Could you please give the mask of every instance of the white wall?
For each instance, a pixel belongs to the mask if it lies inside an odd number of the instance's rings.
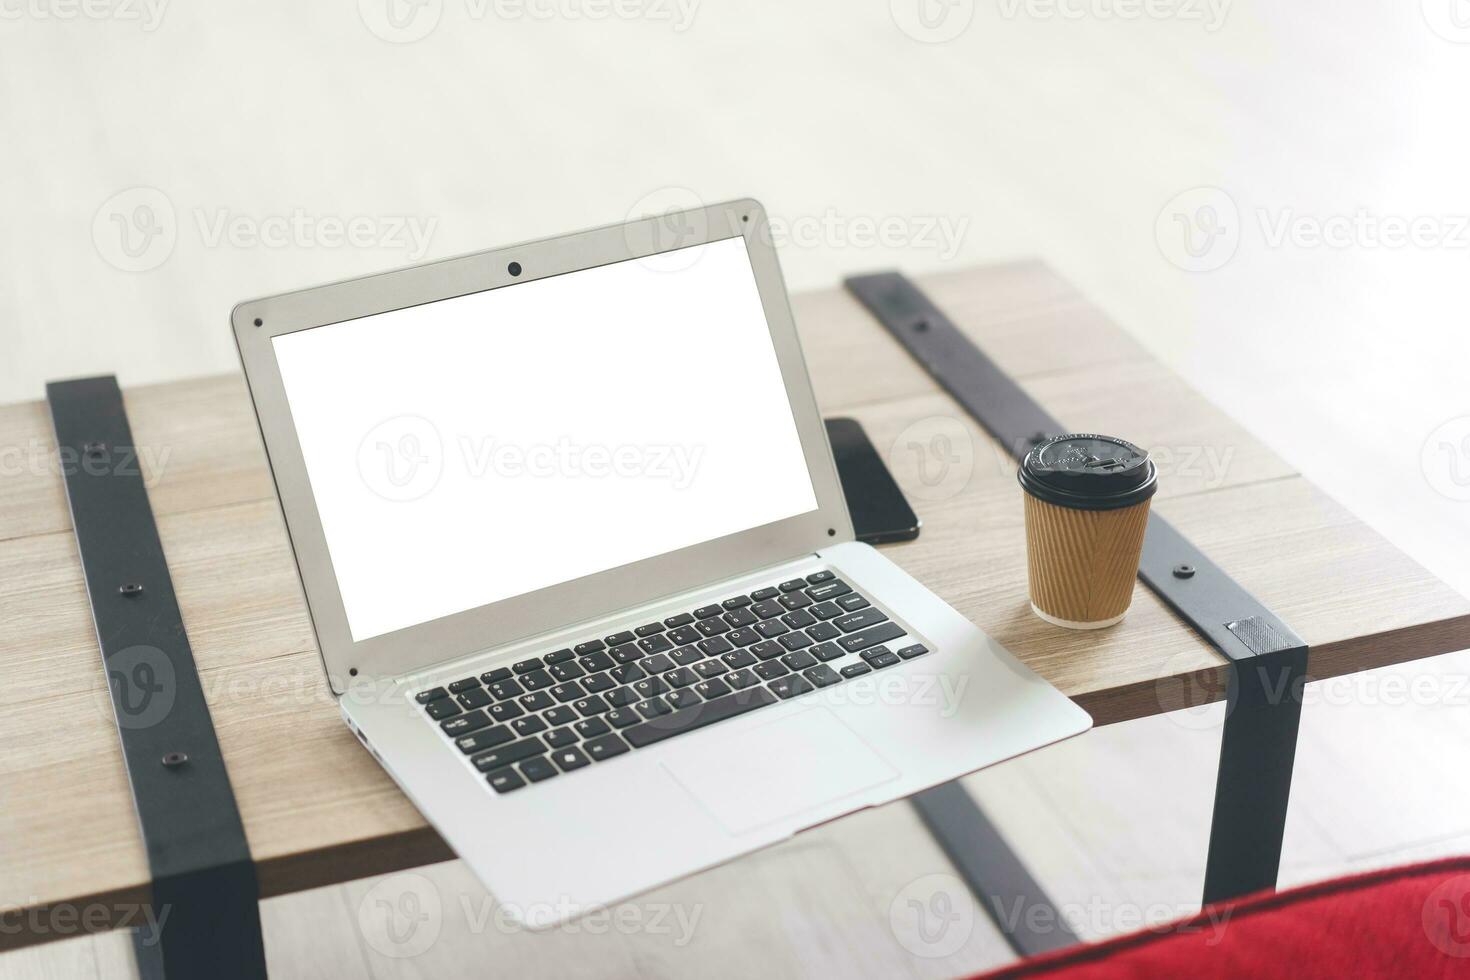
[[[914,271],[1035,253],[1047,259],[1209,395],[1441,575],[1470,592],[1470,505],[1455,478],[1470,480],[1470,350],[1462,290],[1470,254],[1470,133],[1463,104],[1470,72],[1470,29],[1450,17],[1462,0],[1343,5],[1314,0],[946,0],[779,3],[686,0],[394,0],[181,4],[150,0],[0,0],[0,401],[40,397],[45,379],[112,370],[127,384],[236,368],[225,317],[234,301],[283,289],[611,221],[653,206],[753,194],[794,231],[782,258],[792,288],[830,285],[849,271],[896,265]],[[1201,222],[1199,204],[1215,204],[1227,234],[1202,258],[1213,270],[1189,273],[1173,212]],[[358,218],[374,242],[406,217],[426,235],[364,247],[334,245],[316,224]],[[268,244],[221,234],[222,221],[251,233],[298,213],[312,224],[302,240]],[[1283,217],[1333,229],[1347,221],[1345,246],[1272,240]],[[1382,248],[1383,221],[1417,219],[1421,244]],[[113,216],[163,230],[129,257]],[[876,223],[898,236],[888,247],[863,236]],[[395,3],[403,31],[385,18]]]

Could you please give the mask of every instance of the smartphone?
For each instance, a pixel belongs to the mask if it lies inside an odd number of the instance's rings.
[[[849,418],[826,419],[826,427],[849,511],[858,540],[874,545],[912,540],[919,535],[920,522],[861,426],[856,420]]]

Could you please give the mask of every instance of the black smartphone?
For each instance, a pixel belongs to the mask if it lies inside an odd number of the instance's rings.
[[[849,511],[858,540],[874,545],[915,539],[919,535],[920,522],[861,426],[856,420],[849,418],[826,419],[826,427]]]

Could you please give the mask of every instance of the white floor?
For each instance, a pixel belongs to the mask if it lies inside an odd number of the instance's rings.
[[[1470,77],[1470,31],[1453,0],[1366,4],[1087,0],[905,0],[795,4],[644,0],[600,7],[589,0],[363,0],[359,3],[195,5],[29,0],[0,9],[0,402],[40,397],[45,379],[112,371],[126,384],[235,368],[227,311],[242,298],[594,224],[690,201],[757,195],[777,220],[791,288],[829,286],[847,272],[895,266],[914,272],[1030,253],[1047,259],[1198,387],[1441,577],[1470,593],[1470,345],[1461,286],[1470,249],[1470,134],[1462,104]],[[809,973],[948,975],[1004,957],[981,919],[951,954],[952,928],[912,936],[901,909],[945,909],[925,870],[942,867],[901,807],[861,816],[672,890],[658,901],[704,914],[687,945],[645,927],[632,937],[508,936],[476,919],[482,896],[454,864],[421,872],[447,907],[443,936],[423,958],[385,956],[358,922],[371,881],[265,903],[273,965],[280,976],[474,975],[485,957],[566,974]],[[1185,910],[1195,901],[1218,731],[1164,718],[1107,729],[983,775],[975,782],[1060,902],[1077,904],[1088,936],[1121,931],[1130,912]],[[1306,714],[1286,873],[1293,881],[1470,845],[1460,761],[1466,750],[1463,655],[1399,669],[1434,679],[1429,704],[1399,704],[1379,675],[1325,686]],[[110,976],[126,960],[114,935],[0,957],[0,976]]]

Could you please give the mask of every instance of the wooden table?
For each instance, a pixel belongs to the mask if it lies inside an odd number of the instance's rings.
[[[243,378],[231,375],[129,389],[126,402],[175,586],[266,897],[445,859],[450,851],[342,724],[324,681]],[[1470,604],[1347,512],[1160,364],[1040,262],[1019,262],[921,278],[920,286],[1045,408],[1077,428],[1120,434],[1157,452],[1162,476],[1154,506],[1311,645],[1310,675],[1323,678],[1470,647]],[[59,937],[31,927],[38,909],[88,909],[82,927],[93,931],[127,924],[128,909],[147,898],[149,882],[44,402],[0,407],[0,632],[7,683],[0,685],[0,912],[18,916],[21,929],[0,929],[0,950]],[[835,289],[793,298],[822,411],[861,420],[925,522],[919,540],[886,549],[896,561],[1107,725],[1223,697],[1226,662],[1140,584],[1125,623],[1100,633],[1073,633],[1042,624],[1026,606],[1021,503],[1012,462],[846,293]]]

